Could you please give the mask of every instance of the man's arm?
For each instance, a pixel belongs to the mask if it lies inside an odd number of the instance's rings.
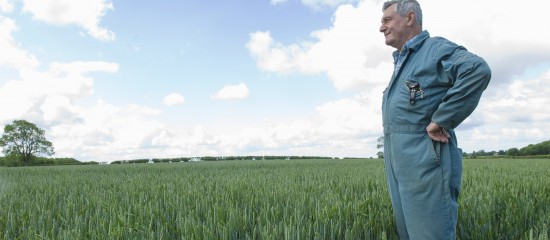
[[[448,58],[441,62],[447,76],[452,82],[452,87],[448,89],[447,94],[443,97],[442,102],[432,116],[432,122],[442,129],[454,129],[472,113],[477,106],[483,91],[486,89],[491,77],[491,71],[488,65],[482,58],[475,55],[460,47]],[[437,132],[439,128],[432,126],[431,130]]]

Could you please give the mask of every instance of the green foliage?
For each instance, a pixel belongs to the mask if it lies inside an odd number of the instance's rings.
[[[235,161],[203,162],[191,164],[144,164],[93,166],[70,166],[15,168],[0,168],[0,239],[284,239],[397,239],[384,174],[384,166],[380,160],[340,160],[268,161]],[[464,176],[459,212],[458,239],[550,239],[550,226],[550,161],[537,159],[529,160],[510,159],[488,160],[464,161]]]
[[[548,172],[550,161],[546,159],[483,159],[463,162],[465,167],[460,203],[458,233],[461,239],[550,239],[550,172]]]
[[[9,155],[4,157],[0,157],[0,166],[13,167],[17,167],[22,166],[23,163],[22,162],[20,157],[12,154]]]
[[[464,157],[471,158],[491,156],[504,156],[515,157],[522,156],[520,157],[531,156],[537,156],[550,155],[550,141],[544,141],[537,144],[530,144],[527,146],[520,149],[516,148],[512,148],[507,150],[508,151],[501,150],[497,152],[495,151],[486,152],[483,150],[475,151],[470,154],[464,152]]]
[[[29,166],[41,166],[64,165],[90,165],[99,164],[96,162],[81,162],[73,158],[53,158],[37,157],[33,157],[28,165]],[[0,157],[0,166],[13,167],[17,167],[22,166],[25,164],[21,161],[21,157],[9,155],[5,157]]]
[[[12,124],[9,124],[4,127],[4,132],[0,140],[0,145],[3,149],[3,153],[7,156],[13,156],[20,157],[25,164],[25,165],[29,165],[33,158],[42,154],[50,156],[54,154],[54,149],[52,143],[45,139],[45,130],[38,128],[35,124],[22,120],[14,120]]]
[[[384,136],[380,136],[377,140],[377,149],[382,149],[382,151],[377,152],[377,158],[379,159],[383,159],[384,157],[384,151],[383,153],[384,145],[384,141],[385,137]]]
[[[519,156],[519,149],[517,148],[512,148],[506,151],[506,155],[511,156]]]
[[[385,137],[384,136],[380,136],[377,140],[377,149],[383,149],[384,147],[384,141]]]
[[[546,141],[536,144],[529,144],[528,146],[524,147],[519,150],[520,155],[524,155],[522,156],[529,155],[545,155],[550,154],[550,141]]]
[[[0,174],[7,184],[0,201],[0,238],[11,239],[269,239],[395,239],[389,198],[386,192],[382,166],[379,161],[357,160],[306,160],[302,161],[237,161],[203,162],[188,164],[138,164],[95,166],[77,166],[26,168],[0,168]]]

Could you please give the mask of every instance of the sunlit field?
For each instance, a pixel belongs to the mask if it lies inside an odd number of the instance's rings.
[[[397,239],[383,168],[383,161],[354,159],[336,160],[264,160],[143,164],[0,168],[0,239],[293,239]],[[538,159],[521,160],[503,159],[465,160],[462,191],[460,201],[458,239],[550,239],[550,160]]]

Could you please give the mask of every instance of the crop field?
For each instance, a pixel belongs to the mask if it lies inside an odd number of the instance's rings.
[[[354,159],[336,160],[289,160],[231,161],[147,164],[0,168],[0,239],[278,239],[397,239],[383,168],[383,161]],[[458,239],[550,239],[550,159],[473,159],[464,161],[464,173],[459,212]]]

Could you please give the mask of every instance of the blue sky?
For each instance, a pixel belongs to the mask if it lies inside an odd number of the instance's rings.
[[[45,129],[56,150],[56,157],[72,157],[85,161],[105,161],[157,157],[237,155],[309,155],[363,157],[376,156],[376,140],[382,133],[380,110],[381,96],[391,74],[391,48],[384,45],[383,35],[378,32],[381,13],[381,0],[351,0],[165,1],[51,0],[0,0],[0,125],[10,124],[14,119],[26,119]],[[442,1],[426,0],[422,2],[425,27],[433,36],[440,35],[465,46],[488,61],[493,71],[493,79],[476,112],[457,129],[459,144],[468,152],[476,150],[503,150],[548,140],[550,114],[547,109],[550,90],[550,33],[546,29],[550,18],[543,10],[548,3],[538,0],[520,2],[484,1],[463,1],[451,4]]]

